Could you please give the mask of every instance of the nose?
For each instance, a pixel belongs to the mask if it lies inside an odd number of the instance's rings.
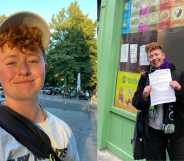
[[[154,61],[156,58],[156,56],[152,56],[152,59],[151,57],[150,61]]]
[[[31,71],[30,73],[30,68],[28,64],[26,62],[22,62],[19,67],[19,75],[24,76],[30,75]]]

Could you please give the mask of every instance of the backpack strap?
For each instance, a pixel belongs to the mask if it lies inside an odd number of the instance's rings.
[[[35,124],[30,120],[25,117],[14,111],[10,108],[8,106],[0,105],[0,126],[10,134],[19,142],[25,146],[37,157],[41,159],[45,159],[48,158],[53,160],[54,161],[62,161],[57,155],[52,148],[50,140],[47,134],[43,131]],[[67,149],[67,148],[65,148],[64,151],[65,154]]]

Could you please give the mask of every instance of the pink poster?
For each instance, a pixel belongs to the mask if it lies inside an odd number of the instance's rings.
[[[159,22],[160,21],[158,25],[158,29],[166,29],[170,27],[171,19],[171,8],[167,9],[160,10]]]
[[[173,0],[160,0],[160,9],[161,11],[167,9],[171,8],[172,4],[173,4]]]
[[[140,11],[139,16],[139,20],[138,31],[140,32],[144,32],[149,30],[148,18],[149,14],[149,6],[144,6],[144,8],[141,8]]]

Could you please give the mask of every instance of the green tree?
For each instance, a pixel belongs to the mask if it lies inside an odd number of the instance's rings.
[[[6,16],[4,15],[0,15],[0,25],[6,18]]]
[[[50,83],[58,82],[65,83],[69,86],[76,86],[77,77],[77,73],[81,72],[81,84],[83,89],[91,89],[95,88],[96,84],[96,40],[95,35],[96,23],[83,14],[76,2],[70,4],[69,8],[65,11],[63,8],[57,15],[52,16],[52,21],[50,25],[52,30],[51,40],[47,56],[48,64],[49,65],[48,70],[46,81]],[[54,78],[53,76],[54,73]]]

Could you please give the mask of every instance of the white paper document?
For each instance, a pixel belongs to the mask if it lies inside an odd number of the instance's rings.
[[[147,60],[147,55],[145,49],[145,45],[141,45],[143,46],[140,46],[140,53],[139,64],[140,66],[145,65],[149,65],[148,58]]]
[[[154,105],[162,104],[164,103],[175,102],[176,100],[176,98],[174,90],[170,85],[171,79],[172,81],[170,69],[160,69],[162,70],[157,70],[149,75],[149,79],[151,87],[151,94],[150,92],[151,103],[152,107]]]
[[[130,44],[130,62],[133,63],[137,63],[137,49],[138,45],[136,44]]]
[[[120,62],[128,62],[128,56],[129,48],[129,44],[122,44],[121,47],[121,51]]]

